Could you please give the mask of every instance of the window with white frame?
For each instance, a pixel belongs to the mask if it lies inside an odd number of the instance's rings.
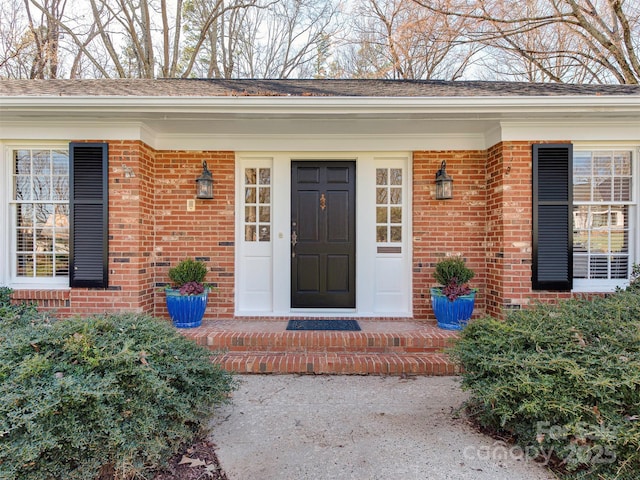
[[[10,205],[11,239],[10,258],[11,271],[9,276],[16,281],[42,281],[67,280],[69,273],[69,153],[67,149],[47,148],[19,148],[11,150],[12,174]]]
[[[267,242],[271,241],[271,168],[257,168],[245,168],[244,173],[244,240],[247,242]]]
[[[574,150],[573,169],[573,268],[574,286],[584,286],[611,285],[622,283],[629,278],[635,222],[633,216],[635,204],[633,173],[633,151],[629,149],[612,150]]]
[[[390,244],[398,244],[402,242],[403,179],[402,168],[376,168],[376,239],[377,243]]]

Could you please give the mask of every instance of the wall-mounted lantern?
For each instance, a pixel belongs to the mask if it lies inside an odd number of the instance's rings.
[[[453,199],[453,180],[446,172],[446,161],[443,160],[440,168],[436,173],[435,179],[436,187],[436,199],[438,200]]]
[[[197,190],[196,197],[199,199],[213,199],[213,180],[211,172],[208,170],[206,161],[203,161],[203,171],[200,177],[196,179],[197,186]]]

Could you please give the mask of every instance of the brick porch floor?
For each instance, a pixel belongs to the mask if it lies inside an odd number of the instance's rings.
[[[212,360],[226,369],[240,373],[354,374],[372,374],[395,375],[411,374],[424,375],[455,375],[459,371],[443,351],[457,337],[457,333],[440,329],[433,325],[407,320],[357,319],[363,331],[355,332],[325,331],[286,331],[286,319],[237,319],[231,320],[204,321],[201,327],[181,330],[182,334],[215,352]]]

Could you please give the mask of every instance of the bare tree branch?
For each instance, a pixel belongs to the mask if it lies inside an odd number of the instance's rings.
[[[450,17],[472,19],[479,22],[476,31],[466,31],[469,41],[483,43],[498,50],[506,46],[513,52],[519,52],[523,59],[535,66],[549,79],[560,82],[577,77],[591,77],[592,81],[605,82],[614,79],[621,83],[640,83],[640,60],[639,56],[640,18],[638,3],[621,0],[526,0],[522,2],[505,2],[497,0],[478,0],[474,2],[463,0],[412,0],[434,14]],[[527,47],[527,36],[537,31],[541,32],[540,38],[544,38],[543,32],[558,28],[565,34],[573,37],[575,49],[568,53],[557,50],[551,45],[547,45],[547,50],[534,52]],[[549,60],[565,58],[570,68],[565,68],[562,76],[553,72]]]

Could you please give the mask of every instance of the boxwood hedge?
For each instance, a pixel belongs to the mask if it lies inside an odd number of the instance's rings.
[[[0,478],[48,480],[52,479],[147,478],[183,445],[202,433],[215,405],[225,401],[235,385],[232,376],[210,363],[208,351],[183,338],[167,322],[142,315],[109,315],[54,321],[38,315],[34,308],[8,305],[5,289],[0,312],[2,319],[0,323]]]
[[[640,479],[640,293],[636,283],[626,291],[616,293],[604,298],[570,300],[554,305],[541,305],[512,313],[503,321],[487,318],[472,323],[464,331],[451,353],[458,360],[464,371],[462,376],[463,388],[470,390],[469,410],[481,426],[510,435],[527,453],[540,459],[551,459],[560,473],[571,478],[616,479]]]

